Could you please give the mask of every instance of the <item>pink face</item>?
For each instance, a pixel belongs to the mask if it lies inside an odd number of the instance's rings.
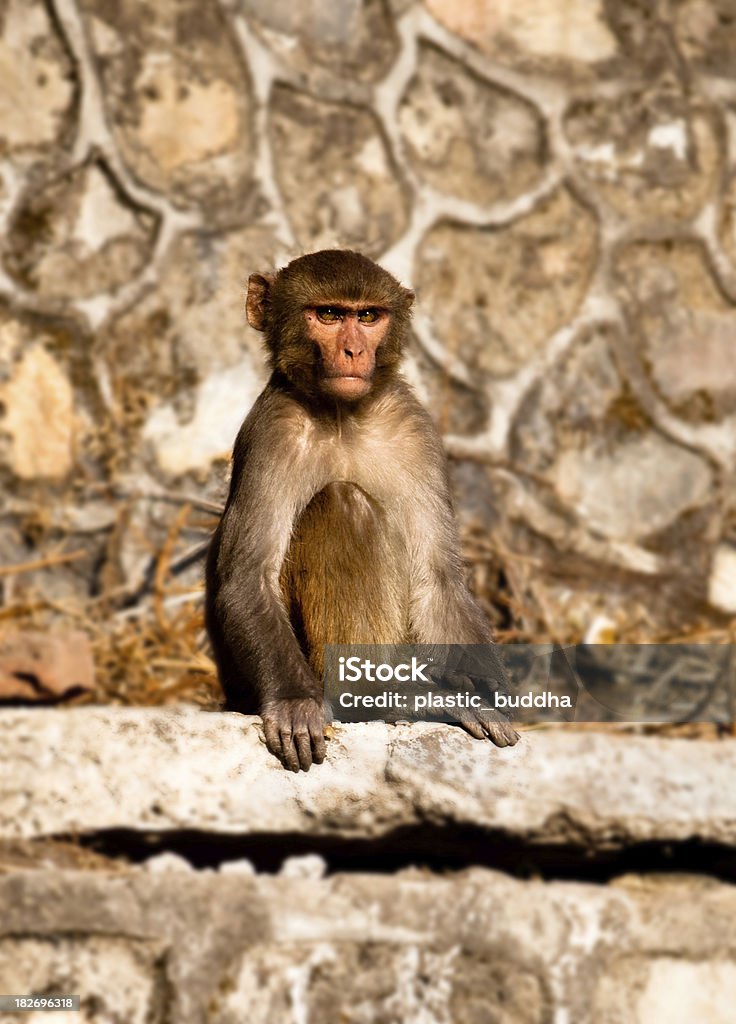
[[[309,308],[305,312],[309,337],[320,347],[324,369],[323,390],[337,398],[348,400],[358,400],[369,392],[375,365],[375,354],[389,327],[391,314],[385,309],[342,302],[338,304]]]

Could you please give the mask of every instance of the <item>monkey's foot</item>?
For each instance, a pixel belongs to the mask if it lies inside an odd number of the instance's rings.
[[[514,746],[520,737],[507,720],[495,710],[490,708],[481,708],[479,709],[457,709],[454,713],[457,721],[475,738],[480,740],[489,739],[498,747]]]
[[[290,770],[296,772],[300,770],[308,771],[312,763],[322,763],[325,757],[325,726],[322,702],[311,698],[275,700],[269,703],[261,710],[267,747]]]

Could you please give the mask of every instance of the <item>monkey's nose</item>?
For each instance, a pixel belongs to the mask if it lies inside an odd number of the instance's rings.
[[[345,325],[340,341],[343,353],[349,359],[357,359],[365,353],[365,345],[362,340],[359,333],[354,329],[353,325]]]
[[[346,357],[350,359],[356,359],[364,353],[365,347],[361,337],[360,332],[357,328],[357,324],[352,316],[346,316],[340,326],[340,331],[339,342]]]

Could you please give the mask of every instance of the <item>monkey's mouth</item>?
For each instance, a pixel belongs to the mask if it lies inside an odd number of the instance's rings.
[[[330,395],[348,400],[362,397],[370,391],[371,383],[370,378],[356,375],[340,375],[328,376],[324,381],[324,387]]]

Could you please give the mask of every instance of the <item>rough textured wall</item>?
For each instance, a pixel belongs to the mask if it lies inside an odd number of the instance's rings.
[[[338,725],[324,763],[307,773],[286,773],[264,748],[259,721],[238,715],[162,710],[87,708],[68,711],[4,710],[0,722],[0,993],[79,993],[80,1014],[10,1013],[2,1024],[427,1024],[733,1024],[736,998],[736,744],[552,731],[525,735],[523,744],[502,751],[441,723]]]
[[[736,516],[732,486],[736,445],[736,9],[730,0],[468,0],[304,2],[249,0],[143,2],[139,0],[0,0],[0,484],[5,494],[0,533],[0,564],[44,557],[65,541],[75,560],[6,583],[6,602],[32,585],[57,598],[104,592],[140,577],[175,511],[139,497],[166,489],[219,497],[235,429],[265,379],[259,340],[242,322],[243,285],[248,273],[278,265],[303,250],[335,245],[360,247],[416,287],[420,304],[407,369],[446,435],[469,542],[492,578],[499,566],[523,628],[579,638],[603,612],[619,637],[705,619],[717,626],[736,610]]]

